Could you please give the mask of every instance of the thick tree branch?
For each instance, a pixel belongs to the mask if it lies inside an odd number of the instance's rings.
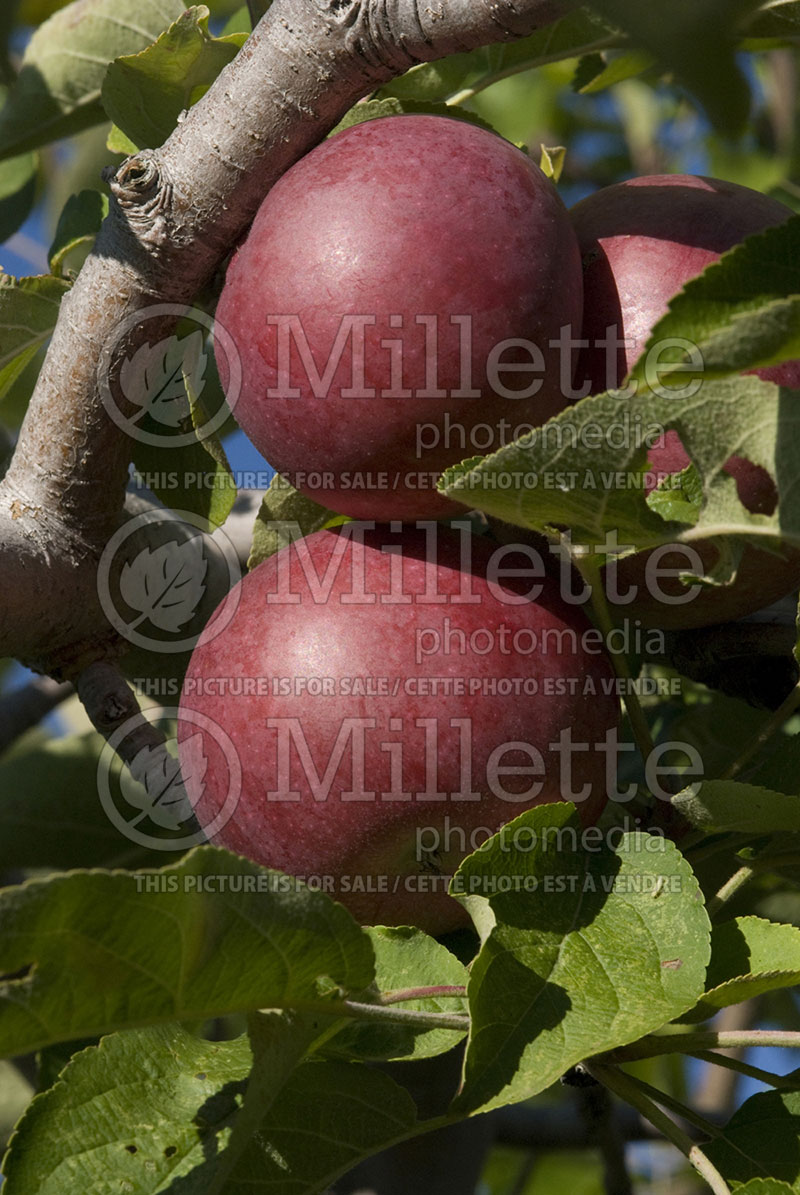
[[[120,364],[146,335],[152,341],[153,323],[144,332],[136,314],[158,304],[188,304],[245,231],[266,191],[293,162],[324,137],[356,100],[413,65],[484,44],[522,37],[576,6],[573,0],[310,0],[276,0],[238,55],[160,149],[142,151],[124,163],[111,181],[112,209],[72,291],[66,298],[9,470],[0,488],[0,575],[7,580],[0,621],[0,655],[14,655],[43,670],[71,676],[93,655],[102,657],[112,639],[95,591],[94,564],[120,517],[131,444],[103,407],[102,388],[106,385],[123,415],[131,406],[118,384]],[[166,334],[176,317],[163,317],[161,334]]]

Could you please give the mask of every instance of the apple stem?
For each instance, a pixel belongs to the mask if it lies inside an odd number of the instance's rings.
[[[728,780],[735,778],[772,736],[778,732],[791,715],[795,713],[800,702],[800,685],[797,685],[774,712],[769,719],[752,738],[742,752],[722,774],[721,779]]]
[[[380,1002],[383,1007],[411,1000],[443,998],[466,998],[466,990],[465,986],[451,985],[439,985],[441,986],[420,987],[387,991],[380,994]]]
[[[417,1011],[388,1007],[381,1005],[347,1000],[325,1006],[325,1011],[332,1014],[349,1016],[355,1019],[387,1021],[410,1025],[420,1029],[449,1029],[465,1032],[470,1029],[470,1019],[468,1015]]]

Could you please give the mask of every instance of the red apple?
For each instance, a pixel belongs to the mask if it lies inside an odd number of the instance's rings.
[[[436,934],[466,923],[462,907],[447,894],[447,879],[464,856],[530,805],[574,798],[585,826],[604,808],[616,758],[613,743],[619,705],[603,641],[579,608],[567,605],[531,555],[442,527],[367,530],[353,523],[340,531],[320,531],[283,549],[243,579],[237,615],[217,636],[213,618],[197,645],[185,679],[179,718],[182,770],[200,824],[207,828],[230,803],[230,770],[213,728],[223,727],[241,763],[241,791],[231,816],[212,840],[255,860],[322,885],[365,923],[416,924]]]
[[[582,302],[580,258],[567,212],[553,185],[527,156],[495,134],[460,120],[417,114],[384,118],[353,126],[315,148],[283,176],[264,199],[247,238],[231,261],[216,313],[241,355],[243,378],[235,415],[257,448],[297,488],[331,508],[361,519],[436,517],[462,509],[435,491],[440,471],[463,458],[496,449],[563,409],[575,362],[572,347],[553,344],[563,326],[577,338]],[[227,387],[227,362],[221,353],[218,367]]]
[[[590,394],[618,387],[642,352],[655,324],[667,312],[669,300],[722,254],[751,235],[787,221],[794,213],[781,202],[744,186],[720,180],[690,175],[659,175],[634,178],[595,192],[569,210],[580,246],[584,278],[583,338],[591,343],[581,354],[577,378],[591,382]],[[800,361],[757,371],[786,386],[800,386]],[[603,342],[609,326],[625,344],[609,355]]]
[[[584,266],[584,303],[583,336],[590,346],[582,351],[577,374],[578,382],[589,381],[592,394],[619,386],[642,352],[655,324],[666,313],[669,300],[691,279],[745,237],[786,221],[793,213],[784,204],[746,187],[710,178],[680,175],[638,177],[593,193],[570,210]],[[634,603],[619,608],[620,614],[640,617],[645,624],[666,627],[695,627],[742,617],[780,598],[800,584],[800,555],[790,550],[783,555],[746,546],[734,584],[716,589],[703,588],[688,603],[666,605],[648,590],[645,573],[650,554],[638,554],[619,563],[620,589],[636,583],[640,591]],[[724,468],[736,481],[740,502],[752,513],[772,514],[778,502],[776,483],[764,468],[739,455],[730,457]],[[678,434],[672,429],[647,454],[654,473],[679,472],[690,463]],[[763,377],[786,386],[800,386],[800,361],[756,371]],[[661,554],[661,567],[693,572],[683,548]],[[712,539],[692,545],[702,561],[701,571],[711,569],[719,554]],[[688,591],[676,577],[659,583],[673,597],[684,597]],[[606,347],[608,329],[620,343],[613,352]]]

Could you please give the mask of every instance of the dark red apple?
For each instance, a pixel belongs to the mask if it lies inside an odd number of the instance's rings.
[[[248,235],[229,266],[216,317],[233,338],[241,358],[243,378],[235,415],[256,447],[296,487],[328,507],[361,519],[436,517],[462,509],[435,491],[440,471],[466,457],[494,450],[560,411],[568,400],[575,360],[568,336],[578,337],[582,298],[580,258],[568,214],[553,184],[523,152],[491,132],[456,119],[417,115],[382,118],[351,127],[314,149],[283,176],[265,198]],[[227,361],[220,353],[219,369],[227,386]],[[557,339],[566,328],[563,350]]]
[[[213,619],[199,641],[185,678],[178,723],[187,792],[201,824],[207,828],[231,802],[231,771],[213,729],[223,727],[241,763],[241,793],[229,819],[212,840],[262,863],[321,885],[365,923],[414,924],[437,934],[467,921],[462,907],[447,894],[447,879],[463,857],[528,806],[565,799],[576,800],[584,826],[594,822],[604,806],[614,771],[618,699],[601,637],[577,607],[567,605],[531,555],[432,524],[425,529],[367,530],[360,524],[314,534],[272,556],[244,579],[235,619],[216,637]]]
[[[779,201],[744,186],[706,177],[676,174],[637,177],[596,191],[569,210],[580,247],[584,280],[583,339],[589,339],[589,348],[581,352],[577,379],[590,381],[590,394],[618,387],[641,354],[656,322],[667,312],[669,300],[712,262],[748,236],[785,222],[795,213]],[[758,371],[785,386],[800,386],[800,361]],[[610,354],[604,344],[609,327],[623,344]]]
[[[666,313],[669,300],[693,277],[746,237],[787,220],[793,213],[784,204],[744,186],[709,178],[681,174],[638,177],[593,193],[570,211],[580,246],[584,272],[584,304],[583,335],[590,347],[582,350],[576,379],[590,382],[590,394],[618,387],[641,354],[657,321]],[[619,614],[640,617],[646,624],[667,627],[695,627],[745,616],[785,595],[800,583],[800,556],[793,551],[768,553],[747,545],[734,583],[717,589],[702,588],[689,602],[669,606],[648,590],[645,572],[650,554],[641,554],[618,563],[620,589],[636,584],[640,593],[629,607],[619,607]],[[774,480],[764,468],[741,456],[731,456],[724,468],[736,481],[740,501],[751,513],[772,514],[779,498]],[[672,429],[647,454],[654,473],[677,473],[690,463],[678,434]],[[800,386],[800,361],[756,371],[764,378],[786,386]],[[693,572],[684,549],[661,555],[660,567]],[[712,539],[692,545],[702,561],[701,571],[711,569],[719,554]],[[687,595],[687,590],[676,577],[660,580],[661,588],[675,598]],[[616,347],[608,348],[609,330]]]

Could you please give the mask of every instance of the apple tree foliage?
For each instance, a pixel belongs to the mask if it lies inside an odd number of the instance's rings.
[[[98,770],[104,767],[135,803],[136,786],[69,702],[66,734],[31,728],[0,755],[0,1047],[29,1066],[0,1063],[0,1127],[9,1141],[2,1172],[7,1195],[322,1192],[363,1159],[417,1135],[522,1101],[559,1101],[553,1085],[578,1066],[656,1125],[698,1171],[697,1188],[765,1195],[800,1190],[800,1027],[795,989],[800,976],[800,748],[793,623],[671,635],[659,660],[638,645],[617,663],[622,685],[638,676],[660,682],[629,699],[624,777],[636,792],[630,805],[607,810],[604,835],[588,851],[563,832],[580,826],[568,803],[523,812],[513,825],[540,845],[510,854],[498,837],[463,862],[456,878],[475,930],[440,942],[415,929],[362,928],[321,890],[282,887],[279,876],[211,845],[166,852],[121,834],[98,801]],[[566,455],[543,437],[454,465],[441,480],[442,491],[469,509],[548,536],[567,536],[585,577],[598,578],[606,533],[639,550],[724,532],[729,548],[707,585],[732,584],[743,542],[800,544],[800,398],[744,372],[800,357],[800,217],[733,250],[678,295],[655,333],[700,344],[708,369],[701,400],[652,394],[642,364],[637,393],[588,397],[556,418],[578,443]],[[543,151],[543,162],[561,167],[561,191],[577,195],[626,175],[693,167],[767,190],[800,211],[800,112],[785,80],[798,77],[799,2],[785,0],[701,0],[643,5],[637,0],[595,0],[584,8],[567,5],[528,37],[424,61],[370,92],[342,123],[406,112],[439,112],[481,122],[532,148],[561,141],[567,152]],[[0,13],[0,233],[11,239],[40,200],[51,243],[48,274],[0,279],[0,457],[10,453],[51,333],[110,206],[99,166],[164,143],[247,43],[252,10],[165,0],[14,0]],[[214,478],[206,488],[151,487],[168,506],[220,527],[234,506],[235,485],[217,436],[189,437],[176,449],[133,444],[136,468],[165,475],[176,464]],[[627,481],[646,471],[644,446],[581,447],[581,426],[631,422],[644,411],[679,431],[695,468],[680,489],[651,495]],[[252,564],[275,552],[288,522],[308,533],[338,520],[292,490],[271,488],[253,530]],[[463,1048],[462,1082],[433,1119],[384,1062],[433,1058]],[[596,1162],[541,1163],[522,1187],[507,1153],[488,1157],[485,1190],[541,1192],[571,1180],[601,1191]],[[691,1058],[736,1071],[765,1085],[713,1123],[692,1106],[699,1073]],[[737,450],[772,471],[781,497],[773,515],[749,515],[720,467]],[[675,769],[672,801],[655,800],[637,753],[667,742],[689,745],[703,761],[701,784]],[[200,397],[198,379],[213,356],[207,343],[193,343],[174,363],[190,431],[203,404],[221,407],[214,384]],[[506,487],[503,476],[580,476],[557,486]],[[524,891],[487,888],[471,881],[507,875],[532,880]],[[138,809],[166,833],[171,824],[142,798]],[[562,833],[560,851],[544,849],[548,831]],[[213,313],[213,284],[194,303]],[[712,1020],[741,1005],[739,1021]]]

